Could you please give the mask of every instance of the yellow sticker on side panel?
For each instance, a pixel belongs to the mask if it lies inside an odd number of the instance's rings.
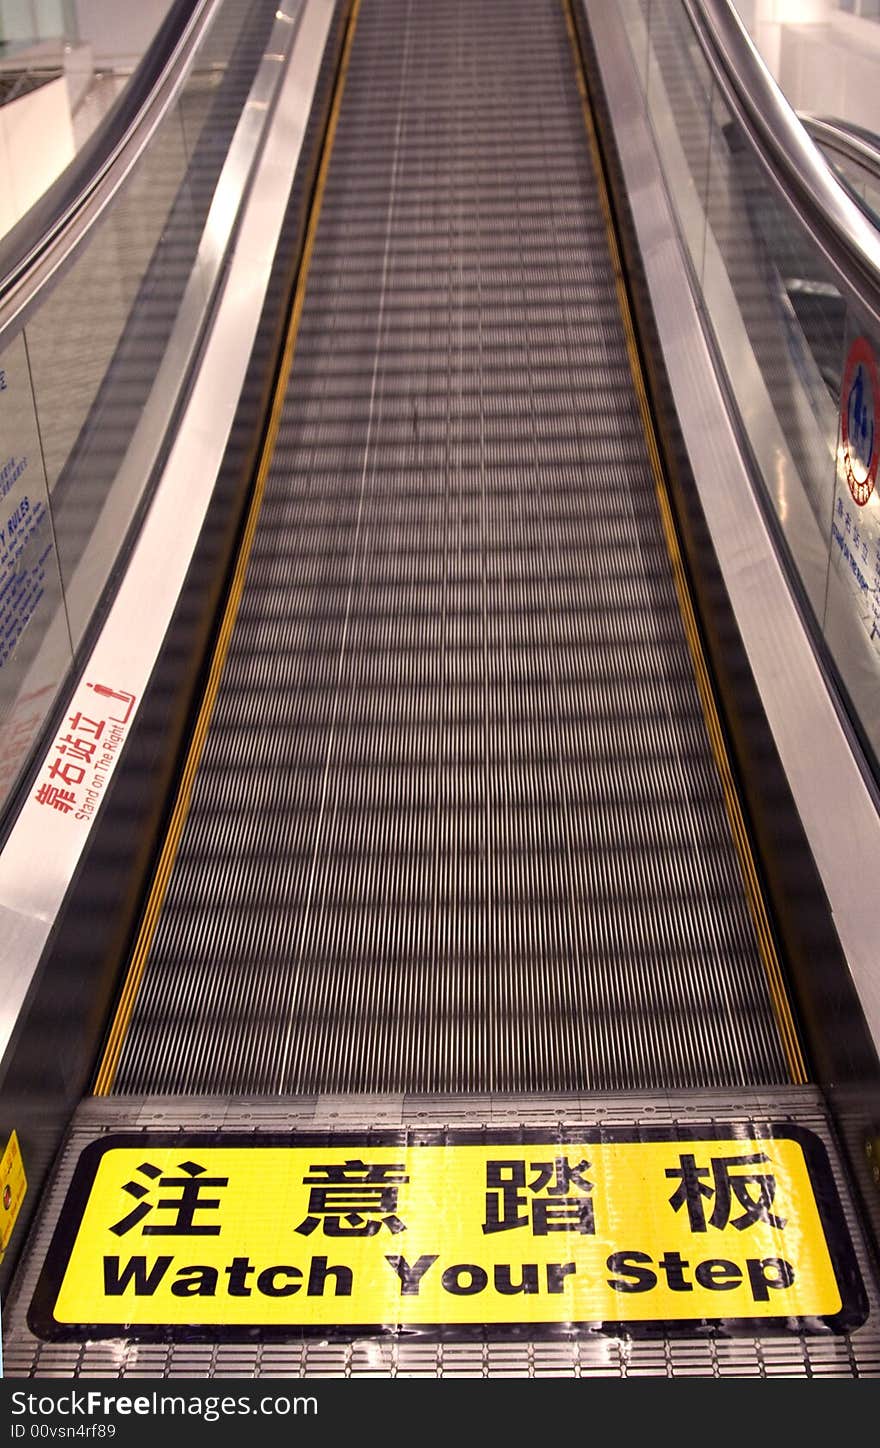
[[[865,1314],[864,1293],[823,1145],[814,1134],[785,1124],[765,1132],[733,1125],[722,1134],[587,1132],[561,1140],[529,1134],[306,1136],[162,1136],[108,1137],[85,1149],[32,1304],[31,1325],[40,1336],[263,1336],[271,1337],[406,1329],[449,1336],[516,1329],[573,1331],[617,1324],[632,1330],[656,1323],[746,1326],[752,1332],[798,1323],[802,1330],[842,1330]]]
[[[26,1177],[17,1134],[13,1130],[0,1163],[0,1262],[4,1256],[27,1189]]]

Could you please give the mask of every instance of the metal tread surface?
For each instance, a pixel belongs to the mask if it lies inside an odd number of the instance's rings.
[[[80,1106],[4,1310],[4,1372],[12,1378],[322,1378],[538,1378],[545,1377],[634,1379],[645,1376],[727,1378],[874,1378],[880,1376],[877,1285],[837,1153],[834,1130],[820,1093],[812,1087],[775,1087],[771,1090],[629,1093],[603,1095],[443,1097],[182,1098],[91,1099]],[[641,1130],[669,1124],[701,1126],[765,1119],[791,1121],[815,1133],[826,1147],[868,1297],[869,1316],[863,1326],[843,1335],[794,1332],[764,1337],[697,1333],[644,1339],[594,1334],[562,1340],[423,1342],[384,1336],[357,1336],[351,1341],[183,1343],[139,1343],[122,1339],[68,1343],[42,1342],[27,1328],[26,1313],[76,1161],[88,1142],[123,1131],[223,1132],[320,1131],[331,1134],[387,1128],[488,1130],[497,1127],[549,1130],[636,1125]]]
[[[176,862],[115,1080],[116,1093],[525,1091],[747,1085],[789,1079],[697,693],[632,386],[603,219],[561,6],[365,3],[358,20],[284,408],[235,629]]]

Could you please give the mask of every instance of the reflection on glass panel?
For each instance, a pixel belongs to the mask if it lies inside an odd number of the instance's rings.
[[[730,152],[725,165],[713,166],[707,209],[715,263],[704,276],[704,297],[768,496],[818,624],[824,633],[853,709],[875,750],[880,742],[880,653],[871,658],[873,547],[870,525],[874,503],[858,518],[859,506],[841,483],[840,432],[848,354],[853,341],[847,305],[825,257],[790,210],[774,193],[744,136],[731,121],[722,130]]]
[[[97,220],[72,259],[0,359],[0,769],[0,802],[6,801],[71,665],[149,491],[206,317],[206,308],[222,259],[202,245],[203,232],[223,165],[275,20],[274,7],[245,0],[226,0],[214,16],[179,94],[107,211]],[[43,802],[64,809],[62,793]]]
[[[791,106],[797,111],[842,119],[870,127],[877,125],[877,93],[880,82],[880,33],[877,26],[880,0],[784,0],[736,0],[735,7],[755,46]]]
[[[72,652],[64,607],[24,341],[21,336],[9,345],[0,360],[0,798],[12,790],[28,755],[33,740],[53,704],[58,687],[70,667]]]
[[[870,173],[856,162],[837,153],[827,152],[826,156],[842,183],[868,216],[872,223],[880,229],[880,178]],[[876,143],[880,149],[880,140]]]
[[[136,172],[123,196],[93,232],[73,267],[28,327],[28,342],[37,396],[41,403],[41,424],[50,489],[55,491],[77,441],[84,418],[89,417],[155,253],[160,244],[172,204],[185,175],[186,161],[180,127],[166,127]],[[190,245],[195,231],[189,217]]]
[[[705,216],[701,197],[705,189],[711,131],[710,113],[712,89],[709,71],[697,49],[693,34],[684,14],[678,7],[641,0],[648,29],[647,48],[647,104],[662,159],[668,187],[675,196],[679,223],[696,269],[701,270],[705,239]]]
[[[646,0],[618,0],[618,10],[624,25],[643,90],[647,93],[647,67],[649,62],[648,29],[643,11]],[[649,8],[652,0],[647,0]]]
[[[146,479],[131,481],[120,475],[122,462],[150,389],[197,246],[197,232],[189,201],[186,156],[177,116],[164,126],[122,195],[96,227],[71,269],[27,326],[27,338],[62,571],[75,643],[82,635]],[[97,559],[89,552],[99,521],[117,481],[114,536],[105,539]]]
[[[143,442],[156,380],[196,266],[201,235],[221,169],[274,17],[267,7],[252,8],[243,0],[228,0],[208,32],[182,92],[131,179],[52,296],[28,324],[27,335],[69,615],[75,646],[80,642],[146,486],[143,460],[151,451]]]
[[[838,9],[865,19],[880,20],[880,0],[838,0]]]
[[[60,177],[109,107],[104,74],[98,70],[88,32],[81,37],[76,0],[0,0],[0,235],[12,228]],[[97,15],[93,9],[86,16],[86,32],[90,31]],[[120,75],[116,93],[129,77]]]
[[[75,0],[0,0],[0,39],[7,45],[52,39],[74,40],[78,34]]]
[[[710,231],[717,247],[717,255],[744,326],[748,343],[765,385],[769,408],[818,526],[827,531],[837,423],[837,401],[843,345],[844,305],[825,264],[768,186],[757,161],[735,123],[728,121],[721,129],[707,202]],[[783,524],[790,522],[794,509],[779,495],[773,499]]]
[[[828,583],[823,622],[826,637],[841,667],[849,694],[876,749],[877,720],[880,709],[880,503],[876,491],[880,438],[880,384],[877,377],[880,340],[853,310],[848,311],[845,327],[846,344],[840,395],[838,438],[829,547]]]
[[[710,82],[710,103],[702,104],[707,74],[705,63],[681,33],[683,11],[654,5],[651,33],[655,95],[646,99],[673,206],[695,262],[695,203],[702,213],[704,244],[701,260],[695,267],[702,300],[751,449],[759,481],[773,510],[819,629],[823,632],[855,715],[876,754],[880,751],[880,531],[880,509],[875,488],[880,442],[879,342],[846,303],[830,265],[805,226],[773,188],[750,143]],[[668,114],[662,124],[657,99],[661,87]]]

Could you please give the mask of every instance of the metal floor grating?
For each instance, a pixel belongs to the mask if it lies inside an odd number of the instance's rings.
[[[110,1378],[187,1377],[223,1378],[320,1377],[638,1378],[643,1376],[729,1378],[880,1377],[880,1335],[877,1328],[878,1292],[836,1151],[833,1132],[821,1095],[810,1086],[759,1091],[627,1094],[559,1097],[500,1097],[251,1099],[157,1098],[136,1102],[96,1098],[81,1105],[4,1311],[4,1370],[8,1377]],[[824,1141],[868,1296],[869,1317],[863,1326],[848,1334],[819,1336],[794,1331],[783,1336],[682,1336],[645,1339],[589,1336],[569,1341],[418,1342],[366,1337],[347,1342],[160,1344],[112,1340],[69,1344],[40,1342],[27,1328],[25,1315],[75,1163],[84,1146],[103,1134],[145,1130],[241,1132],[291,1130],[342,1133],[379,1127],[444,1128],[575,1128],[589,1124],[655,1126],[670,1123],[746,1122],[753,1118],[795,1121]]]

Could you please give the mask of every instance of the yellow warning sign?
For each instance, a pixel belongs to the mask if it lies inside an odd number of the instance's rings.
[[[269,1336],[376,1328],[454,1329],[694,1322],[764,1324],[851,1325],[864,1296],[823,1148],[811,1133],[783,1127],[776,1135],[686,1136],[673,1131],[644,1140],[606,1132],[561,1140],[506,1136],[412,1137],[193,1136],[108,1138],[89,1147],[79,1165],[33,1305],[31,1326],[44,1337],[163,1331],[179,1337],[207,1327],[227,1336],[263,1329]]]
[[[27,1187],[26,1177],[17,1135],[14,1130],[11,1134],[0,1164],[0,1261],[3,1260]]]

